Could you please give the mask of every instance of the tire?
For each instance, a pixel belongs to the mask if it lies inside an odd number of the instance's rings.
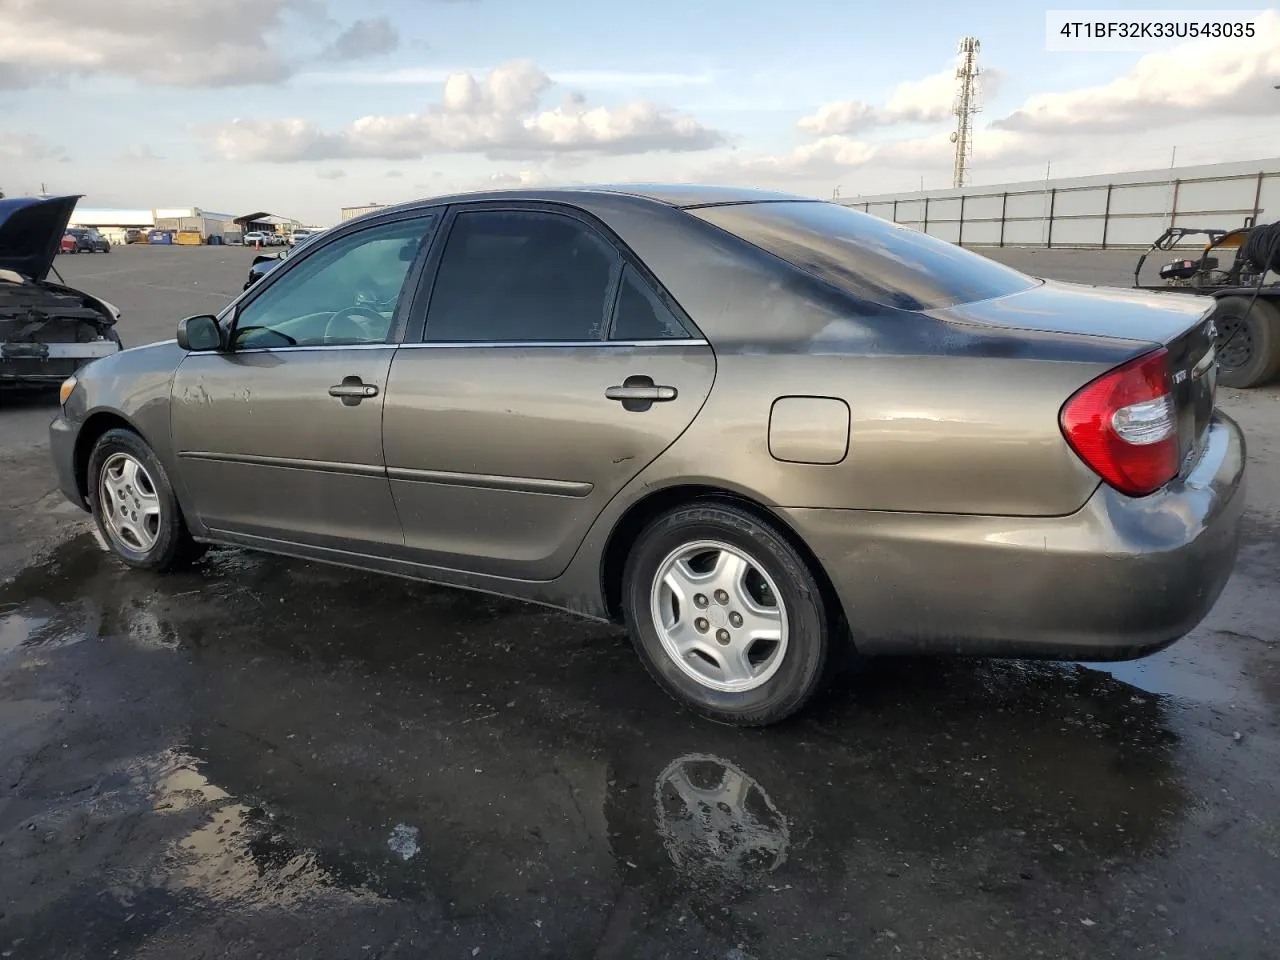
[[[192,539],[165,469],[144,440],[131,430],[119,428],[107,431],[96,442],[89,459],[86,484],[93,520],[104,540],[125,563],[132,567],[162,572],[188,565],[203,555],[206,548]],[[103,502],[115,487],[119,500],[112,500],[113,507]],[[125,523],[118,522],[120,503],[127,507]],[[148,521],[145,507],[155,507],[154,521]],[[129,482],[129,463],[133,463],[133,482]],[[104,483],[108,470],[113,478]]]
[[[774,528],[746,510],[728,504],[700,503],[672,510],[653,521],[636,539],[625,566],[622,595],[625,618],[635,648],[650,674],[673,698],[707,719],[738,726],[764,726],[781,721],[802,709],[831,675],[835,617],[806,561]],[[746,578],[726,577],[719,584],[727,589],[717,597],[716,584],[690,582],[679,569],[704,575],[714,556],[745,562]],[[780,630],[779,642],[743,642],[752,623],[765,628],[775,621]],[[699,649],[678,657],[672,631],[663,627],[673,621]],[[667,570],[682,584],[687,601],[672,603],[674,595],[662,587]],[[769,580],[777,613],[762,617],[769,609]],[[746,589],[722,603],[734,583]],[[683,568],[671,568],[680,559],[689,561]]]
[[[1219,363],[1218,380],[1221,385],[1239,389],[1247,389],[1267,383],[1280,371],[1280,310],[1274,302],[1259,297],[1249,309],[1250,296],[1231,296],[1218,300],[1213,317],[1219,332]]]

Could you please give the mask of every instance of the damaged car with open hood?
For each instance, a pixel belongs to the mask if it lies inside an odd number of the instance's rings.
[[[61,280],[53,265],[79,196],[0,199],[0,387],[52,385],[61,382],[89,362],[123,350],[116,327],[121,312],[110,303],[78,289],[48,280],[51,272]]]

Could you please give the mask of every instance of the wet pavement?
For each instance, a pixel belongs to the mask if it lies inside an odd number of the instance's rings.
[[[1192,637],[1153,659],[1112,666],[904,659],[869,666],[802,719],[768,731],[740,731],[690,719],[649,682],[621,634],[541,609],[369,575],[223,550],[189,573],[161,578],[127,570],[80,536],[0,589],[0,875],[4,893],[0,948],[12,957],[1181,957],[1273,957],[1280,928],[1280,813],[1275,802],[1280,665],[1275,634],[1247,633],[1216,614]],[[1274,540],[1254,538],[1224,602],[1263,591],[1262,622],[1280,623]]]
[[[188,573],[161,577],[129,570],[101,551],[76,512],[54,495],[36,425],[49,414],[37,401],[0,410],[0,957],[63,958],[680,958],[1009,958],[1277,958],[1280,949],[1280,453],[1280,388],[1222,396],[1249,436],[1251,472],[1244,545],[1235,576],[1204,625],[1165,652],[1137,662],[1105,665],[906,658],[868,665],[795,721],[759,732],[719,727],[684,714],[649,680],[623,634],[536,607],[318,565],[223,549]],[[144,250],[110,262],[123,301],[129,263],[145,266],[129,316],[164,320],[161,301],[196,281],[161,270]],[[217,271],[187,265],[202,286],[233,287],[243,265],[210,258]]]

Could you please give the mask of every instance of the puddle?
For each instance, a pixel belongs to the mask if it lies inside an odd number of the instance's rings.
[[[388,842],[388,846],[396,856],[405,861],[412,859],[420,852],[419,839],[420,832],[418,828],[403,824],[398,824],[394,829]]]
[[[51,615],[40,615],[26,612],[23,607],[17,612],[0,615],[0,656],[4,656],[22,648],[52,648],[79,642],[84,639],[83,631],[67,624],[62,618]]]
[[[0,614],[0,656],[6,655],[24,644],[48,622],[46,618],[35,618],[16,613]]]
[[[135,760],[102,777],[81,802],[45,814],[41,821],[47,828],[77,820],[87,812],[93,820],[140,817],[152,822],[141,831],[144,835],[171,838],[158,846],[147,868],[120,872],[107,883],[108,891],[122,902],[131,902],[145,889],[191,894],[214,903],[234,903],[246,907],[294,908],[310,902],[339,900],[346,905],[377,897],[361,888],[353,889],[335,880],[313,851],[292,843],[264,808],[237,797],[210,781],[201,771],[199,762],[181,748],[171,748]]]
[[[761,785],[732,762],[711,755],[689,754],[674,761],[658,776],[655,785],[656,824],[671,862],[690,879],[737,883],[756,880],[778,869],[786,860],[790,842],[790,824]]]
[[[1087,663],[1080,666],[1107,674],[1119,682],[1148,693],[1178,701],[1222,707],[1246,706],[1266,712],[1276,708],[1276,697],[1253,661],[1266,646],[1255,638],[1226,632],[1216,632],[1209,635],[1186,638],[1165,651],[1137,660],[1114,663]]]
[[[1252,699],[1251,691],[1238,675],[1233,679],[1214,672],[1203,670],[1181,658],[1168,658],[1158,654],[1144,660],[1115,663],[1101,663],[1083,664],[1086,668],[1106,673],[1118,681],[1148,693],[1182,700],[1220,705],[1230,705],[1242,698]]]

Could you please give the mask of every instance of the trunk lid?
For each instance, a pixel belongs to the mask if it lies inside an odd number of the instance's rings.
[[[939,319],[976,325],[1131,341],[1134,356],[1161,345],[1168,353],[1178,431],[1181,476],[1185,476],[1198,460],[1216,402],[1217,364],[1215,350],[1216,331],[1210,317],[1216,304],[1211,298],[1182,294],[1168,294],[1047,281],[1033,288],[1004,297],[958,305],[928,312]]]
[[[1215,344],[1217,333],[1209,314],[1213,311],[1214,302],[1210,301],[1207,310],[1190,328],[1167,344],[1178,428],[1181,476],[1186,476],[1199,460],[1216,403],[1217,369]]]
[[[1002,297],[966,303],[929,311],[929,315],[941,319],[984,326],[1139,341],[1165,345],[1185,332],[1212,309],[1212,300],[1185,294],[1168,294],[1049,281],[1044,281],[1029,289]]]
[[[0,268],[14,271],[29,278],[42,281],[47,278],[59,249],[60,243],[80,196],[44,198],[18,198],[0,199]]]

